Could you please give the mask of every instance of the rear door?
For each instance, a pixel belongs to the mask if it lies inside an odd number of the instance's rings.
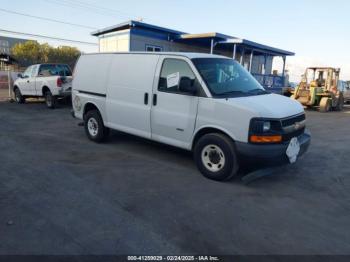
[[[151,109],[151,101],[152,89],[155,72],[157,66],[159,55],[129,54],[115,54],[112,59],[110,68],[109,79],[107,87],[106,109],[108,125],[116,129],[151,139],[150,111]]]
[[[194,131],[197,112],[198,100],[199,100],[198,96],[190,93],[182,92],[179,89],[179,83],[182,77],[183,78],[191,79],[192,84],[199,86],[193,65],[185,58],[175,56],[173,57],[169,57],[161,56],[159,63],[155,84],[153,90],[151,117],[152,139],[169,144],[185,148],[188,148]]]

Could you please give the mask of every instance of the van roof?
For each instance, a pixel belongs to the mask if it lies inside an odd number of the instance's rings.
[[[209,54],[205,53],[179,52],[101,52],[99,53],[87,53],[82,55],[95,55],[100,54],[98,55],[111,54],[136,54],[155,55],[164,55],[179,56],[186,57],[190,59],[195,58],[222,58],[231,59],[225,56]]]

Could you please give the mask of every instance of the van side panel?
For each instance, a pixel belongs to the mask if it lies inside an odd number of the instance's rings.
[[[112,54],[94,54],[92,55],[83,55],[80,57],[76,66],[73,82],[73,89],[76,90],[94,93],[106,95],[106,89],[107,79],[109,71]]]
[[[152,99],[152,89],[156,67],[159,59],[159,55],[129,54],[113,54],[113,55],[107,87],[106,112],[107,112],[107,126],[133,134],[148,138],[151,138],[151,133],[150,114]],[[148,96],[148,101],[145,101],[145,95]]]
[[[83,118],[84,108],[89,102],[97,107],[105,123],[106,121],[106,115],[105,108],[106,100],[107,80],[111,59],[111,54],[92,54],[90,55],[82,55],[79,59],[77,63],[75,68],[72,86],[72,101],[74,112],[75,117],[81,119]]]

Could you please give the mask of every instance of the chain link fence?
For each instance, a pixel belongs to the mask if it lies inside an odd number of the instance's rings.
[[[8,70],[0,70],[0,101],[10,101],[12,100],[14,95],[13,92],[13,84],[17,77],[18,73],[20,73],[24,70],[20,70],[18,69],[15,71],[10,70],[13,69],[10,67],[6,69]]]

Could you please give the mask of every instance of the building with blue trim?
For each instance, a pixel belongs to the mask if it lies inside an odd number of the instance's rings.
[[[214,32],[210,33],[194,34],[178,31],[153,25],[138,21],[131,20],[123,23],[98,30],[91,33],[94,36],[98,37],[100,52],[127,52],[131,51],[168,52],[198,52],[218,54],[234,58],[239,62],[266,88],[274,92],[280,92],[285,85],[285,65],[287,56],[294,56],[293,52],[280,49],[243,39]],[[283,61],[283,67],[280,74],[273,74],[272,69],[273,59],[276,57],[282,57]]]

